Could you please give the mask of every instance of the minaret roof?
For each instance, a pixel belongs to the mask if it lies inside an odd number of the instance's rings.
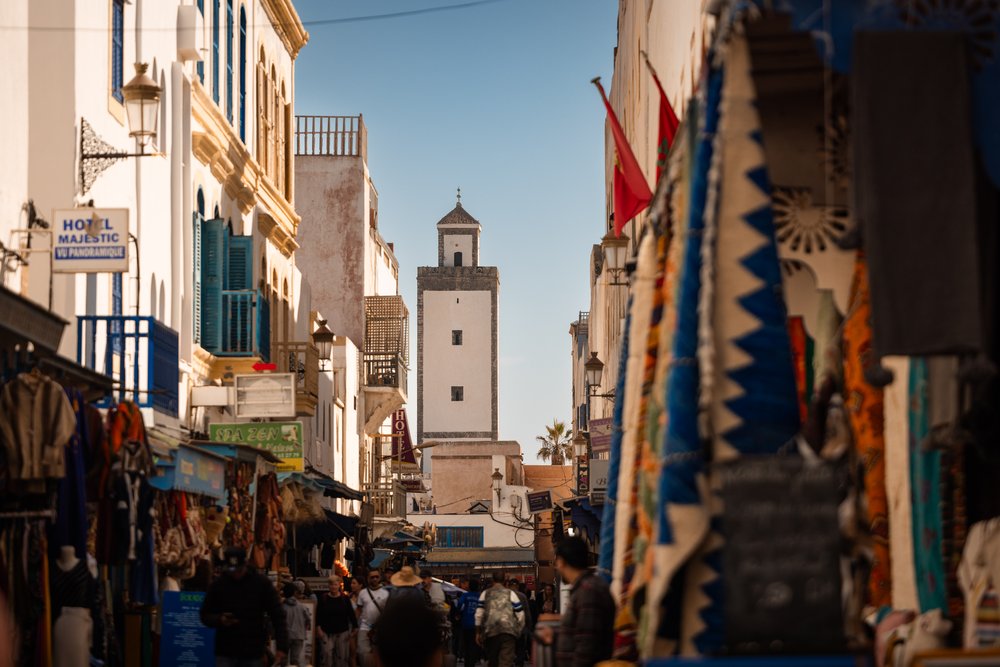
[[[461,200],[461,189],[457,188],[457,200],[455,208],[438,221],[437,225],[464,224],[479,225],[480,223],[463,208]]]
[[[480,225],[479,221],[465,210],[461,203],[458,203],[453,209],[438,221],[437,225],[460,224],[465,224]]]

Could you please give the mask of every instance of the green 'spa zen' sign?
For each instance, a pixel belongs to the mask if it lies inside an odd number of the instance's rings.
[[[211,441],[246,445],[268,451],[281,460],[277,467],[278,472],[300,472],[304,471],[303,446],[303,430],[301,422],[263,422],[253,423],[210,424],[209,434]]]

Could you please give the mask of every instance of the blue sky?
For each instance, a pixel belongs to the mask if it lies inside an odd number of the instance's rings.
[[[520,441],[527,462],[535,462],[536,437],[553,418],[571,421],[569,323],[589,307],[587,274],[590,248],[603,235],[603,107],[590,79],[599,74],[610,84],[618,2],[611,0],[503,0],[459,9],[377,20],[318,25],[309,22],[462,4],[463,0],[296,0],[296,7],[311,36],[296,64],[296,113],[322,115],[363,115],[369,131],[369,168],[379,193],[380,232],[394,245],[400,266],[401,293],[411,311],[412,365],[416,365],[416,267],[437,264],[436,222],[455,205],[455,188],[461,185],[464,207],[482,223],[481,264],[500,268],[500,437]],[[416,372],[411,377],[409,412],[416,428]]]

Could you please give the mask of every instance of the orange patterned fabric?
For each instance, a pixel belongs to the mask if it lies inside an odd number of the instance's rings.
[[[891,606],[891,579],[884,449],[884,406],[882,389],[871,386],[865,378],[865,370],[877,364],[872,347],[871,310],[867,266],[863,256],[860,252],[855,264],[851,292],[850,308],[843,330],[844,364],[844,389],[850,424],[856,449],[864,468],[864,488],[867,502],[868,524],[873,541],[873,562],[868,584],[868,603],[876,608]]]

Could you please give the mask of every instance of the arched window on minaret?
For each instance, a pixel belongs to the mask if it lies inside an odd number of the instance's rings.
[[[455,267],[459,267],[463,266],[463,256],[462,252],[454,252],[454,260],[453,264]]]

